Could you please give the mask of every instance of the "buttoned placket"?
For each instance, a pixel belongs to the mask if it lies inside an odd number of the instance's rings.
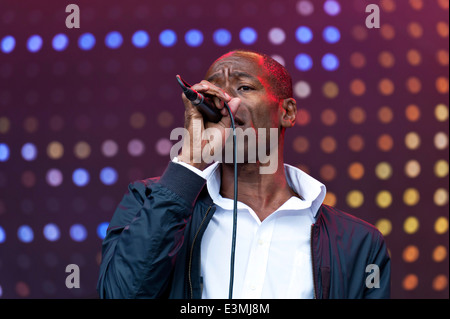
[[[243,298],[250,299],[261,298],[264,282],[266,275],[267,266],[269,255],[271,241],[276,219],[275,216],[270,216],[259,225],[252,244],[246,271],[245,279],[241,296]]]

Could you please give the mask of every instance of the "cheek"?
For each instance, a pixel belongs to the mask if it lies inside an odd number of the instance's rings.
[[[256,127],[279,127],[279,106],[276,101],[270,100],[272,101],[266,101],[266,103],[259,105],[263,107],[257,108],[253,114],[253,118],[255,122],[258,126]]]

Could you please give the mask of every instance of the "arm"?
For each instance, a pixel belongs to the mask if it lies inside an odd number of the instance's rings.
[[[183,233],[191,214],[197,197],[205,183],[205,179],[182,166],[174,163],[170,163],[159,181],[154,181],[148,185],[142,181],[130,184],[127,192],[118,206],[109,225],[102,247],[102,260],[97,288],[100,298],[159,298],[167,288],[177,253],[183,243]]]

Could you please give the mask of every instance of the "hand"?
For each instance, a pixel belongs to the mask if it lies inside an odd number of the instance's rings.
[[[227,102],[233,115],[235,114],[239,106],[240,102],[240,98],[233,98],[224,91],[218,87],[205,80],[190,87],[200,93],[210,95],[216,107],[220,110],[223,117],[218,123],[208,122],[204,120],[202,115],[194,105],[182,93],[182,97],[185,107],[185,128],[189,131],[189,136],[185,137],[181,153],[179,154],[178,159],[195,167],[202,170],[207,167],[209,163],[206,163],[202,155],[204,151],[212,155],[220,146],[222,151],[225,146],[225,142],[228,137],[227,134],[231,125],[231,120],[227,110],[224,106],[223,102]],[[220,135],[220,138],[214,138],[211,140],[202,140],[203,132],[209,128],[215,128]]]

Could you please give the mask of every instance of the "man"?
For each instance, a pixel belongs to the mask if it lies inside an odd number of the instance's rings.
[[[296,118],[296,102],[292,97],[292,81],[285,68],[265,54],[241,50],[228,53],[216,60],[207,72],[205,79],[192,87],[195,91],[213,96],[215,105],[221,110],[223,117],[219,123],[207,122],[186,97],[182,96],[185,107],[185,127],[190,134],[185,138],[181,153],[171,161],[162,176],[132,183],[113,216],[103,243],[103,255],[97,290],[101,298],[227,298],[230,269],[233,199],[234,165],[225,161],[211,165],[194,155],[206,148],[210,151],[223,147],[230,120],[223,102],[227,102],[236,120],[237,127],[259,134],[257,129],[277,129],[276,146],[258,141],[256,147],[265,146],[271,162],[276,164],[276,169],[269,174],[261,174],[261,168],[269,164],[256,155],[255,161],[249,161],[250,143],[238,147],[246,153],[244,163],[238,162],[238,211],[233,298],[390,298],[390,260],[382,235],[374,226],[322,203],[326,193],[325,186],[300,170],[283,162],[283,145],[285,130],[293,126]],[[198,140],[198,127],[202,130],[212,127],[221,133],[222,139]]]

